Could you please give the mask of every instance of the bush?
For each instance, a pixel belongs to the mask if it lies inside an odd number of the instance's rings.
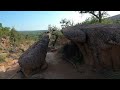
[[[59,41],[57,40],[63,36],[63,35],[61,31],[60,32],[60,28],[59,30],[56,26],[49,26],[48,29],[51,35],[50,40],[50,41],[49,45],[54,48],[56,47],[54,46],[59,46],[59,42],[58,44]]]
[[[5,58],[6,58],[8,54],[6,53],[1,53],[0,56],[0,62],[5,62]]]
[[[99,23],[97,19],[94,17],[90,17],[92,18],[88,18],[83,22],[81,23],[83,24],[92,24]]]
[[[83,22],[81,23],[83,24],[95,24],[99,23],[97,19],[94,17],[92,17],[87,19]],[[120,24],[120,20],[114,20],[106,19],[102,19],[102,22],[100,23],[105,24]]]
[[[5,62],[5,59],[1,57],[0,58],[0,63]]]

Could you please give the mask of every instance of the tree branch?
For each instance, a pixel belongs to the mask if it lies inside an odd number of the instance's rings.
[[[99,15],[98,17],[95,13],[91,11],[92,12],[88,12],[91,14],[95,16],[95,17],[99,19]]]

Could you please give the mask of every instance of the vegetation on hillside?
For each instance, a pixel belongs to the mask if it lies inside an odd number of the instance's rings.
[[[105,18],[110,15],[105,11],[79,11],[80,14],[87,13],[91,14],[92,16],[91,17],[86,19],[86,20],[81,23],[82,24],[95,24],[99,23],[106,24],[120,24],[120,20],[112,20],[108,18]]]
[[[92,17],[88,18],[84,21],[80,24],[95,24],[99,23],[95,17]],[[101,23],[104,24],[120,24],[120,20],[112,20],[105,18],[104,18]]]
[[[102,23],[102,21],[107,15],[108,17],[108,15],[106,11],[79,11],[80,14],[87,13],[91,14],[93,18],[94,17],[95,18],[97,22]]]
[[[14,27],[10,28],[11,27],[5,27],[1,24],[3,23],[0,23],[0,62],[4,62],[6,58],[12,58],[10,57],[14,58],[17,57],[15,58],[19,58],[20,55],[35,42],[41,38],[44,32],[45,31],[40,32],[40,31],[35,32],[33,31],[32,33],[32,31],[28,33],[25,32],[27,31],[23,32],[17,31]],[[17,54],[13,56],[12,55],[12,54]],[[8,55],[6,56],[3,55]]]

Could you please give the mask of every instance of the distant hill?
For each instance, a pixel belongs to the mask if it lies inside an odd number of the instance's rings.
[[[43,32],[49,31],[47,30],[41,30],[29,31],[25,30],[27,31],[17,31],[25,35],[37,35]]]
[[[120,20],[120,14],[113,16],[107,18],[107,19],[112,20]]]

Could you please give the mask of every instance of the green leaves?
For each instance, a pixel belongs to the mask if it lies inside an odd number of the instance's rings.
[[[99,23],[97,19],[94,17],[92,17],[87,19],[83,22],[81,23],[83,24],[95,24]],[[102,19],[102,22],[100,23],[105,24],[120,24],[120,20],[110,20],[106,18],[107,19]]]
[[[8,27],[4,27],[3,28],[2,23],[0,23],[0,37],[7,36],[9,35],[10,28]]]
[[[91,14],[92,16],[93,14],[93,18],[94,17],[99,21],[97,22],[102,23],[102,19],[107,16],[108,16],[107,12],[105,11],[79,11],[80,14],[87,13]]]
[[[66,19],[66,17],[64,20],[63,18],[60,22],[62,28],[68,27],[69,26],[73,26],[74,24],[74,22]]]
[[[2,23],[0,23],[0,28],[2,28]]]
[[[98,23],[98,20],[94,17],[90,17],[92,18],[88,18],[83,22],[81,23],[83,24],[93,24]]]

